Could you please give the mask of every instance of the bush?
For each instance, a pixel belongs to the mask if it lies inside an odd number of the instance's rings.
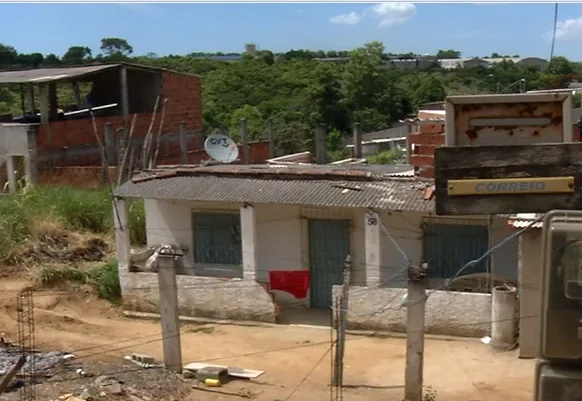
[[[23,242],[29,235],[30,220],[24,208],[11,197],[2,197],[0,200],[0,261],[4,261],[10,257],[16,246]]]
[[[395,164],[403,161],[404,154],[405,153],[395,148],[390,150],[381,152],[375,155],[368,157],[368,163],[373,164]]]
[[[119,280],[118,265],[117,260],[113,260],[103,265],[90,269],[88,273],[88,281],[98,292],[99,297],[117,305],[121,303],[122,296],[121,295],[121,289]]]

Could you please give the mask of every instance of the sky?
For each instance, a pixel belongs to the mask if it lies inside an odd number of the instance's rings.
[[[134,49],[134,56],[154,53],[158,56],[196,52],[242,52],[246,43],[254,43],[261,49],[283,52],[293,49],[327,50],[349,50],[375,40],[383,42],[388,53],[435,53],[440,49],[452,49],[461,51],[465,57],[488,56],[494,53],[549,58],[554,15],[554,4],[533,3],[527,4],[381,3],[373,4],[357,3],[317,4],[299,3],[245,4],[207,3],[171,4],[167,3],[117,4],[48,4],[0,3],[0,15],[15,18],[4,18],[0,27],[0,42],[14,47],[21,53],[37,52],[63,55],[70,46],[89,46],[95,55],[99,53],[100,39],[104,37],[118,37],[126,39]],[[556,40],[555,55],[565,56],[574,61],[582,61],[582,4],[560,4]]]

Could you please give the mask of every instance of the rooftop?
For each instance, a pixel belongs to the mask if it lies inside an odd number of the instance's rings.
[[[381,168],[390,166],[344,165],[216,165],[214,166],[169,166],[140,173],[115,190],[115,195],[121,197],[173,200],[282,204],[310,206],[351,207],[374,208],[380,210],[405,210],[427,212],[435,211],[431,189],[433,181],[411,177],[398,177],[399,169]]]
[[[100,64],[81,66],[54,68],[50,68],[10,71],[0,71],[0,84],[31,83],[39,83],[61,81],[77,79],[108,70],[117,69],[124,66],[129,69],[151,71],[153,72],[170,71],[165,69],[148,66],[129,63],[116,63],[112,64]]]

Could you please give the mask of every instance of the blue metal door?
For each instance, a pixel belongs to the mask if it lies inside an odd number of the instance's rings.
[[[483,225],[427,223],[424,226],[423,259],[428,262],[428,278],[448,279],[455,275],[458,270],[468,262],[480,258],[488,249],[489,238],[487,227]],[[464,270],[460,275],[487,272],[488,259],[486,259],[478,264]]]
[[[343,282],[343,271],[346,257],[350,252],[350,225],[349,221],[343,220],[333,220],[309,219],[309,253],[311,280],[310,291],[311,308],[330,308],[332,304],[332,286],[342,284]]]

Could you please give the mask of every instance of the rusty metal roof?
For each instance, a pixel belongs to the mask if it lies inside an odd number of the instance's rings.
[[[115,63],[113,64],[104,64],[80,66],[56,68],[35,69],[14,71],[0,71],[0,84],[31,83],[36,83],[51,82],[65,80],[70,80],[74,78],[78,78],[111,69],[119,68],[124,65],[129,69],[137,70],[156,71],[168,71],[174,73],[185,75],[193,75],[191,74],[185,74],[160,68],[130,63]]]
[[[154,171],[139,175],[115,190],[115,195],[120,197],[177,200],[188,200],[216,202],[262,203],[312,206],[355,207],[374,208],[380,210],[404,210],[428,212],[434,211],[434,199],[425,199],[425,189],[432,185],[432,181],[413,178],[399,178],[387,177],[368,171],[364,168],[339,168],[328,165],[314,167],[310,166],[289,166],[281,167],[231,165],[193,168],[187,169],[169,169]],[[250,173],[253,166],[258,172]]]

